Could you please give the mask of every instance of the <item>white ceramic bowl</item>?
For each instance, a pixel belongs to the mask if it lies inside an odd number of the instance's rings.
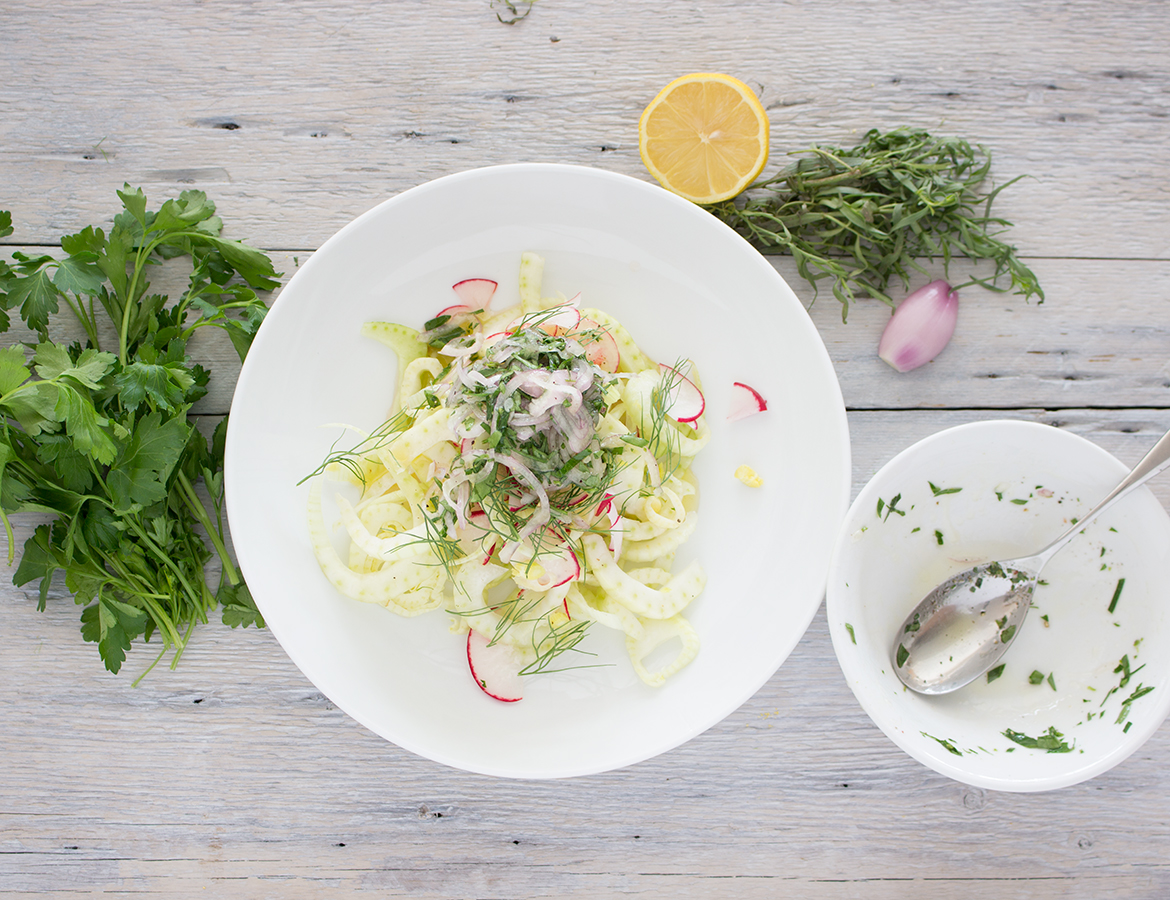
[[[515,165],[471,171],[427,183],[388,200],[348,225],[301,266],[274,304],[243,367],[232,408],[226,459],[227,504],[235,547],[253,594],[271,629],[296,664],[332,701],[376,733],[430,759],[481,773],[536,778],[589,774],[637,762],[674,747],[717,722],[748,699],[786,659],[820,604],[834,536],[848,500],[850,462],[847,427],[839,388],[824,346],[796,297],[763,258],[713,216],[655,186],[600,170],[554,165]],[[697,660],[658,690],[643,686],[629,666],[622,636],[595,626],[584,645],[612,665],[533,678],[521,703],[501,704],[478,691],[467,669],[462,639],[449,631],[449,617],[439,610],[411,620],[343,597],[324,579],[313,556],[306,528],[306,488],[296,482],[316,467],[339,432],[329,422],[372,428],[382,420],[392,396],[396,363],[386,347],[358,335],[364,321],[389,320],[416,326],[452,302],[451,284],[474,275],[498,280],[500,307],[516,296],[519,255],[527,249],[545,256],[544,292],[583,293],[585,302],[615,314],[649,353],[660,360],[692,357],[703,379],[713,437],[695,465],[701,488],[698,531],[685,548],[708,569],[708,587],[686,612],[703,640]],[[769,400],[769,411],[732,424],[725,421],[734,380],[753,385]],[[750,490],[732,477],[741,463],[753,465],[767,484]]]
[[[846,517],[834,553],[827,589],[828,618],[835,650],[850,687],[874,722],[902,749],[936,771],[977,787],[1011,791],[1040,791],[1071,785],[1102,773],[1132,754],[1158,727],[1170,710],[1170,629],[1167,619],[1167,587],[1170,583],[1170,518],[1147,488],[1142,488],[1096,519],[1046,567],[1025,624],[1005,658],[1002,675],[990,683],[984,678],[950,695],[927,697],[906,690],[896,676],[889,656],[896,631],[915,604],[938,582],[976,563],[1019,556],[1040,549],[1091,508],[1126,475],[1127,467],[1090,441],[1052,427],[1021,421],[990,421],[955,427],[922,440],[888,462],[861,491]],[[1052,735],[1053,727],[1070,752],[1055,752],[1023,746],[1004,735],[1007,730],[1033,738]],[[1120,578],[1126,579],[1112,615],[1108,610]],[[1124,669],[1116,671],[1124,656],[1133,674],[1123,687]],[[905,515],[888,512],[893,498]]]

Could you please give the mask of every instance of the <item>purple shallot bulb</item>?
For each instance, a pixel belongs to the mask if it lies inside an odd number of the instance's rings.
[[[883,332],[878,347],[878,356],[899,372],[910,371],[930,361],[940,353],[953,335],[957,319],[958,295],[945,280],[937,280],[911,293],[897,308]]]

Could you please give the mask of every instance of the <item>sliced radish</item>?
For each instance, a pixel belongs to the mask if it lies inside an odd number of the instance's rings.
[[[610,512],[610,536],[608,547],[615,560],[620,557],[623,545],[624,535],[624,521],[618,512],[617,508],[613,507]]]
[[[620,361],[620,352],[616,341],[608,331],[598,323],[588,318],[582,317],[575,336],[585,349],[586,358],[604,371],[612,373],[617,371]]]
[[[734,382],[733,385],[730,406],[731,410],[727,417],[727,421],[736,421],[767,409],[767,402],[754,388],[739,382]]]
[[[547,315],[542,316],[536,326],[538,328],[553,336],[559,336],[567,334],[577,328],[581,321],[580,311],[570,306],[562,306],[549,311]]]
[[[434,318],[445,316],[450,318],[454,318],[475,313],[477,308],[465,305],[455,305],[442,309]]]
[[[503,702],[517,702],[523,698],[523,681],[519,673],[522,667],[522,660],[513,648],[503,643],[489,644],[489,640],[473,628],[468,634],[467,655],[470,671],[477,685],[488,695]]]
[[[705,411],[705,401],[702,393],[693,382],[680,372],[672,367],[660,363],[660,369],[664,377],[673,383],[667,409],[676,420],[683,423],[694,423]]]
[[[490,306],[491,301],[498,286],[497,282],[489,279],[477,278],[471,278],[459,282],[453,285],[453,289],[462,302],[472,309],[478,309],[487,310]]]
[[[531,562],[525,561],[518,566],[518,571],[514,572],[513,580],[520,588],[540,591],[546,591],[565,584],[580,577],[581,569],[578,558],[571,548],[565,545],[555,550],[539,553]],[[513,562],[517,561],[513,555]]]

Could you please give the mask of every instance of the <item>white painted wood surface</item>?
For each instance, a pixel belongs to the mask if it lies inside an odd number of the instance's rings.
[[[773,122],[774,158],[814,141],[846,142],[870,127],[922,126],[984,142],[994,151],[997,179],[1028,173],[998,204],[1049,294],[1042,306],[1010,295],[965,292],[958,335],[935,364],[899,377],[873,355],[886,310],[860,303],[843,326],[835,300],[823,295],[810,310],[837,368],[851,417],[855,491],[887,459],[918,438],[956,423],[1007,414],[1074,429],[1131,463],[1170,425],[1170,15],[1162,2],[765,2],[635,4],[606,0],[539,0],[525,21],[506,27],[485,0],[206,3],[5,0],[0,9],[0,208],[11,209],[16,229],[4,250],[54,243],[61,234],[110,217],[116,187],[129,180],[157,199],[190,185],[209,191],[235,236],[272,250],[286,273],[350,218],[403,188],[459,169],[518,160],[595,165],[643,178],[635,129],[641,108],[668,79],[691,70],[726,70],[759,87]],[[558,783],[514,783],[467,775],[421,760],[373,736],[338,711],[303,678],[267,632],[200,629],[177,672],[155,670],[139,689],[107,673],[77,632],[77,608],[60,594],[45,613],[5,579],[0,585],[0,894],[327,897],[363,892],[402,897],[987,897],[1160,898],[1170,896],[1170,725],[1115,770],[1079,786],[1035,797],[974,790],[934,774],[897,750],[862,713],[838,672],[822,612],[781,671],[741,710],[680,749],[623,771]],[[210,417],[226,413],[236,369],[231,350],[212,341],[195,348],[220,376],[199,409]],[[812,297],[787,258],[775,265],[807,303]],[[1170,481],[1154,488],[1170,504]]]

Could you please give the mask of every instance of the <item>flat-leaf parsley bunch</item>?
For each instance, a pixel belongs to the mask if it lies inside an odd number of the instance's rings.
[[[264,623],[225,548],[222,470],[226,417],[208,442],[187,413],[206,392],[211,372],[187,358],[187,341],[198,328],[210,326],[225,330],[242,360],[267,309],[255,292],[279,286],[270,259],[259,250],[221,236],[222,222],[203,192],[187,191],[150,212],[143,191],[127,187],[118,193],[123,206],[108,234],[93,225],[61,239],[62,256],[13,254],[11,264],[0,261],[0,331],[8,331],[13,308],[38,340],[0,349],[0,515],[7,538],[9,564],[14,558],[13,513],[32,511],[53,516],[27,540],[13,580],[18,586],[39,579],[42,611],[54,573],[59,571],[80,606],[83,639],[96,643],[107,670],[118,672],[134,638],[162,638],[156,662],[170,649],[176,664],[194,626],[220,605],[224,622],[233,626]],[[149,290],[148,270],[162,259],[188,256],[193,266],[185,293],[174,302]],[[53,341],[50,318],[64,302],[84,329],[86,343]],[[206,581],[203,568],[215,553],[223,570],[214,590]],[[0,211],[0,238],[12,234],[11,214]],[[210,509],[196,489],[202,480],[210,500]],[[101,334],[117,336],[104,349]]]

